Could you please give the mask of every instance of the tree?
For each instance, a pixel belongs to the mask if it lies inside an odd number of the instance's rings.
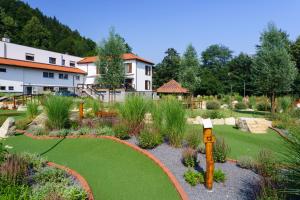
[[[197,52],[191,43],[187,48],[182,57],[181,62],[181,67],[179,75],[179,79],[182,86],[188,88],[191,93],[195,94],[195,93],[199,87],[200,83],[200,79],[199,70],[200,70],[199,65],[199,60],[197,54]]]
[[[113,28],[109,33],[109,35],[108,39],[104,39],[100,44],[98,47],[98,62],[96,63],[101,75],[96,81],[105,87],[108,88],[114,92],[118,88],[124,83],[125,75],[123,60],[122,56],[126,52],[126,48],[125,44],[119,36],[115,32]]]
[[[234,91],[244,95],[250,95],[253,91],[253,87],[251,74],[253,61],[251,57],[246,54],[242,53],[232,59],[228,64],[229,70],[229,74],[230,84],[233,90]]]
[[[273,114],[275,111],[275,96],[281,93],[290,91],[293,83],[297,75],[297,70],[287,47],[288,41],[287,34],[282,34],[282,31],[277,28],[273,23],[269,23],[267,29],[261,34],[260,39],[260,44],[257,48],[257,52],[255,58],[253,68],[253,72],[255,83],[258,89],[263,93],[267,94],[271,99],[271,108]]]
[[[117,37],[119,37],[125,45],[125,49],[126,49],[125,53],[132,53],[132,47],[127,43],[123,37],[118,34],[117,33]]]
[[[217,44],[209,46],[204,52],[203,50],[202,55],[201,53],[203,65],[204,67],[208,67],[212,69],[216,69],[216,70],[222,67],[226,66],[227,63],[231,60],[232,56],[232,51],[227,47],[222,45],[217,45]]]
[[[176,80],[177,81],[179,80],[180,64],[181,60],[179,55],[175,49],[174,48],[170,48],[164,53],[167,54],[163,59],[161,63],[157,64],[157,65],[155,68],[155,72],[153,75],[153,84],[155,88],[159,87],[163,84],[167,82],[172,79]]]
[[[50,32],[42,25],[40,21],[37,17],[33,16],[26,24],[23,28],[22,33],[22,37],[24,44],[29,46],[47,49],[50,45],[50,41],[49,40],[50,36]]]

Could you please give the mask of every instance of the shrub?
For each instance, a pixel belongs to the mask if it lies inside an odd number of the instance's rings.
[[[164,114],[164,129],[166,136],[168,140],[171,145],[176,147],[181,146],[182,141],[185,131],[186,125],[185,110],[182,105],[177,99],[173,98],[169,98],[162,101],[162,107]]]
[[[2,200],[30,200],[30,198],[31,190],[29,186],[25,185],[17,185],[11,184],[4,180],[0,178],[0,196]]]
[[[203,174],[202,174],[198,172],[193,171],[189,169],[188,169],[184,174],[185,181],[189,183],[191,186],[195,186],[200,183],[204,183],[204,178]]]
[[[185,148],[182,153],[182,163],[187,167],[189,167],[194,168],[196,166],[197,160],[197,153],[194,149],[190,148]]]
[[[71,99],[67,97],[55,96],[51,96],[47,98],[44,105],[47,114],[48,120],[47,125],[49,125],[49,127],[53,129],[57,129],[66,128],[68,124],[69,120],[69,117],[70,109],[72,105],[72,101]]]
[[[64,137],[71,133],[71,130],[67,129],[63,129],[59,130],[51,131],[49,134],[49,136],[62,137]]]
[[[292,106],[293,100],[290,96],[282,96],[284,97],[279,97],[278,100],[278,104],[280,110],[281,108],[283,112],[287,112],[290,107]]]
[[[248,101],[249,107],[249,108],[254,109],[256,106],[256,97],[255,96],[251,96],[250,98],[249,96],[249,103]]]
[[[257,166],[257,172],[264,177],[270,177],[276,174],[276,163],[272,153],[270,150],[266,150],[264,149],[260,151],[257,158],[257,163],[256,168]]]
[[[206,108],[209,110],[213,110],[220,109],[220,103],[218,101],[212,100],[214,101],[207,101],[206,104]]]
[[[256,164],[255,163],[254,159],[252,157],[248,156],[241,156],[237,161],[237,166],[238,166],[245,169],[251,169],[251,170],[255,169]]]
[[[25,152],[23,153],[21,153],[20,156],[29,163],[30,167],[31,168],[37,171],[41,169],[41,168],[45,166],[47,161],[43,158],[36,154],[33,154]]]
[[[34,135],[37,136],[48,135],[49,133],[47,129],[40,127],[30,127],[28,131]]]
[[[300,109],[298,108],[296,109],[295,109],[291,112],[291,116],[295,118],[298,118],[299,120],[300,116]]]
[[[163,138],[162,138],[161,134],[154,129],[149,127],[147,127],[143,129],[137,139],[138,139],[138,144],[141,148],[148,149],[152,149],[154,148],[163,142]]]
[[[91,108],[94,115],[94,116],[98,115],[96,114],[101,110],[102,106],[101,102],[98,100],[91,98],[87,98],[85,102],[87,108]]]
[[[108,126],[103,126],[105,127],[99,127],[95,129],[95,134],[100,135],[114,136],[115,134],[112,128]]]
[[[201,135],[199,131],[200,130],[195,129],[191,129],[187,135],[186,134],[185,140],[187,144],[187,146],[191,148],[196,150],[199,146],[201,142]]]
[[[118,137],[120,139],[125,140],[130,138],[129,133],[129,129],[126,125],[125,123],[121,123],[119,124],[114,126],[113,129],[114,132],[116,137]]]
[[[216,182],[225,182],[226,178],[226,176],[224,172],[220,169],[216,169],[214,172],[213,176],[213,180]]]
[[[271,104],[268,102],[261,102],[257,104],[256,107],[258,111],[270,111],[271,109]]]
[[[123,120],[128,126],[130,130],[130,134],[138,134],[139,132],[139,128],[140,128],[146,114],[149,108],[149,104],[147,100],[140,96],[131,96],[127,97],[124,103],[119,106],[119,112]]]
[[[29,163],[23,158],[22,157],[15,154],[8,154],[4,162],[1,164],[0,169],[0,176],[10,184],[16,185],[21,184],[26,184],[27,180],[26,181],[28,174],[29,176]]]
[[[235,109],[242,110],[243,109],[247,109],[247,105],[243,102],[237,102],[239,103],[235,104]]]
[[[52,167],[44,167],[36,173],[34,175],[33,179],[39,184],[46,184],[47,182],[58,183],[62,183],[66,185],[70,185],[72,184],[72,180],[69,178],[67,178],[67,173],[66,175],[65,171]]]
[[[205,119],[209,118],[212,119],[217,119],[224,118],[224,114],[221,112],[217,110],[208,110],[210,111],[207,111],[201,116]]]
[[[199,151],[200,153],[205,154],[206,153],[205,149],[205,145],[202,141],[200,144]]]
[[[213,153],[214,161],[217,162],[223,163],[227,161],[226,160],[227,156],[230,151],[230,150],[229,146],[225,143],[224,139],[220,140],[221,139],[217,139],[215,143],[214,142]]]
[[[16,120],[15,124],[16,128],[17,129],[22,130],[26,130],[29,123],[31,123],[32,120],[28,118],[23,118],[25,119]]]
[[[32,119],[38,115],[38,103],[34,102],[36,101],[30,101],[32,102],[28,102],[27,105],[27,109],[26,113],[29,118]]]
[[[90,133],[91,131],[92,130],[88,127],[84,126],[85,127],[81,127],[78,131],[78,134],[81,135],[85,135]]]

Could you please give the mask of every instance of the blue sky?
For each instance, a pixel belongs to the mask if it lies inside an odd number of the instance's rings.
[[[90,38],[98,42],[108,35],[108,30],[113,26],[119,34],[123,36],[129,44],[133,47],[133,51],[139,55],[155,62],[160,62],[164,55],[165,50],[170,47],[175,48],[179,53],[183,53],[187,45],[192,42],[199,54],[211,44],[222,44],[229,47],[237,55],[240,51],[251,54],[255,53],[255,46],[259,41],[259,36],[266,26],[268,22],[272,21],[279,27],[289,33],[290,39],[295,40],[300,33],[300,27],[299,23],[300,15],[300,0],[118,0],[84,0],[24,0],[30,5],[35,8],[39,8],[43,13],[49,16],[56,16],[59,21],[67,25],[73,29],[77,29],[82,35]]]

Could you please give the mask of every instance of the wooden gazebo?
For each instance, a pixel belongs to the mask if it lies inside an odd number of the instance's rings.
[[[174,80],[170,80],[170,81],[164,84],[156,90],[157,94],[171,94],[180,95],[184,95],[189,93],[188,89],[187,89],[183,87],[177,82]]]

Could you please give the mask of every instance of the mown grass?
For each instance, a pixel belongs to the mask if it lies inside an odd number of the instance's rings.
[[[8,151],[15,152],[22,152],[24,151],[41,154],[49,160],[69,167],[77,171],[87,180],[93,191],[96,200],[104,199],[115,200],[125,199],[138,200],[151,200],[155,199],[172,200],[180,199],[175,189],[163,171],[148,158],[126,146],[110,140],[104,139],[73,139],[51,140],[35,140],[22,136],[14,136],[9,138],[5,141],[5,145],[9,145],[14,147]]]
[[[260,150],[264,149],[268,149],[272,151],[280,161],[282,158],[281,152],[285,151],[285,147],[283,138],[270,128],[266,134],[253,134],[248,132],[244,132],[237,129],[232,126],[224,125],[217,125],[213,127],[213,132],[217,138],[224,138],[225,141],[229,146],[231,150],[228,156],[229,158],[236,159],[240,158],[242,156],[250,156],[256,158]],[[201,125],[189,125],[187,132],[192,129],[197,129],[200,133],[202,139],[202,134],[203,130]]]

